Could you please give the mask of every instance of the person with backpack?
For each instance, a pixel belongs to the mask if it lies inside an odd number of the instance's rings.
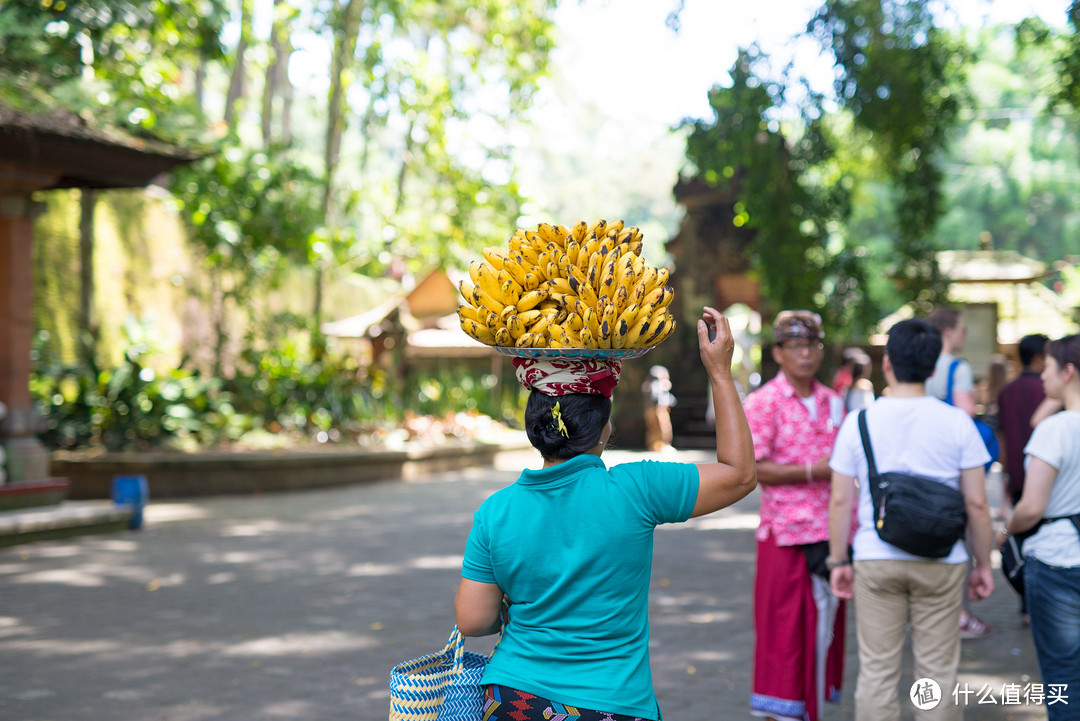
[[[992,530],[985,488],[986,448],[966,413],[927,395],[926,385],[941,351],[941,334],[924,319],[909,319],[890,328],[882,366],[890,390],[868,408],[848,416],[840,429],[830,463],[833,473],[829,516],[830,534],[828,563],[832,590],[839,598],[854,599],[860,664],[855,697],[855,721],[896,721],[901,717],[897,688],[906,630],[910,624],[916,678],[930,678],[939,685],[934,710],[916,712],[916,720],[953,721],[963,716],[950,694],[955,686],[960,656],[960,615],[964,581],[968,571],[968,555],[962,536],[964,526],[975,561],[967,582],[967,597],[973,601],[989,597],[994,587],[990,558]],[[914,476],[923,484],[930,483],[942,494],[959,496],[959,533],[944,539],[943,555],[920,555],[897,546],[919,525],[907,518],[897,527],[890,523],[903,510],[876,499]],[[945,512],[926,501],[925,493],[912,513]],[[871,489],[871,476],[877,483],[878,472],[891,479],[892,489]],[[857,508],[857,531],[850,536],[851,507]],[[865,422],[865,443],[859,421]]]
[[[964,349],[967,337],[967,324],[961,310],[948,306],[936,306],[926,319],[941,335],[942,348],[935,364],[934,373],[926,380],[926,394],[962,409],[975,421],[976,411],[973,370],[970,364],[960,356]],[[979,639],[993,631],[991,626],[969,610],[965,603],[961,610],[960,631],[962,639]],[[996,446],[997,441],[992,430],[984,425],[980,432],[989,434],[989,439],[984,436],[984,445],[991,439]],[[997,455],[997,451],[990,451],[990,457],[985,470],[990,471],[990,465]]]

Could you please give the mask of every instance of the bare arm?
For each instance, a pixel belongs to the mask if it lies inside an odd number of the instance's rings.
[[[962,469],[960,479],[960,489],[964,497],[968,523],[967,534],[970,548],[974,556],[974,567],[969,575],[968,588],[968,596],[972,601],[988,597],[993,592],[993,580],[990,562],[990,553],[993,533],[985,489],[985,472],[982,466],[974,468]]]
[[[1009,533],[1020,533],[1033,527],[1042,517],[1047,505],[1052,487],[1058,473],[1058,469],[1036,456],[1029,456],[1028,464],[1025,475],[1023,494],[1006,526]]]
[[[974,418],[976,414],[976,409],[974,396],[972,392],[968,391],[953,391],[953,405],[965,411],[969,416]]]
[[[455,609],[456,623],[460,632],[465,636],[482,636],[497,633],[500,627],[499,617],[502,607],[503,593],[496,584],[478,582],[462,577],[455,599]]]
[[[1050,398],[1044,398],[1033,414],[1029,424],[1034,428],[1039,422],[1061,410],[1064,406],[1062,401]]]
[[[806,464],[782,464],[769,461],[757,461],[758,481],[762,486],[798,485],[808,483],[810,479],[828,479],[831,472],[828,465],[830,457],[824,456],[811,464],[809,479],[807,472]]]
[[[731,372],[731,364],[734,342],[727,319],[715,309],[706,307],[697,325],[700,355],[710,378],[714,406],[717,453],[717,463],[698,464],[699,478],[699,490],[692,516],[700,516],[730,505],[750,493],[757,485],[752,437]],[[709,340],[709,328],[715,328],[715,339]]]
[[[850,532],[852,512],[855,496],[855,478],[834,472],[832,474],[829,516],[829,558],[834,562],[843,562],[849,559]],[[831,571],[830,580],[833,592],[838,598],[853,599],[853,573],[850,565],[836,567]]]

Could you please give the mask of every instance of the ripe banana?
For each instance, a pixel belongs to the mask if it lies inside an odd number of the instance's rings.
[[[495,345],[495,338],[491,331],[485,326],[475,321],[467,320],[462,320],[461,325],[462,329],[469,335],[480,342],[489,345]]]
[[[643,240],[639,229],[620,220],[588,222],[581,220],[569,227],[548,222],[516,231],[504,247],[483,247],[482,258],[469,263],[469,279],[460,281],[458,288],[463,300],[457,314],[463,331],[481,342],[493,345],[539,348],[627,348],[650,347],[670,336],[676,325],[670,309],[674,291],[668,286],[669,270],[650,266],[641,256]]]

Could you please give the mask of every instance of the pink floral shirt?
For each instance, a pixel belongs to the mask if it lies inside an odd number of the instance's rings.
[[[813,385],[812,396],[816,410],[816,419],[811,421],[810,412],[782,372],[745,399],[744,408],[752,434],[756,459],[782,464],[805,464],[830,455],[844,415],[843,401],[837,393],[815,379]],[[830,477],[824,477],[802,484],[778,486],[761,486],[760,524],[756,533],[757,540],[765,540],[771,532],[779,546],[799,545],[827,540],[829,536],[828,515],[831,488]]]

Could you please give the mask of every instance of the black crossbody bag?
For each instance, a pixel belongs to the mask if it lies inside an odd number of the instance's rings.
[[[1036,533],[1044,523],[1065,520],[1071,521],[1080,535],[1080,513],[1072,516],[1049,517],[1040,519],[1036,524],[1029,529],[1020,533],[1008,536],[1000,549],[1002,570],[1009,584],[1020,594],[1024,595],[1024,573],[1025,559],[1022,549],[1025,540]]]
[[[895,472],[879,473],[875,462],[864,410],[859,411],[858,421],[861,438],[868,465],[870,488],[876,532],[883,541],[914,555],[930,558],[942,558],[948,556],[957,540],[962,538],[966,529],[966,506],[961,492],[937,480],[911,474]]]

